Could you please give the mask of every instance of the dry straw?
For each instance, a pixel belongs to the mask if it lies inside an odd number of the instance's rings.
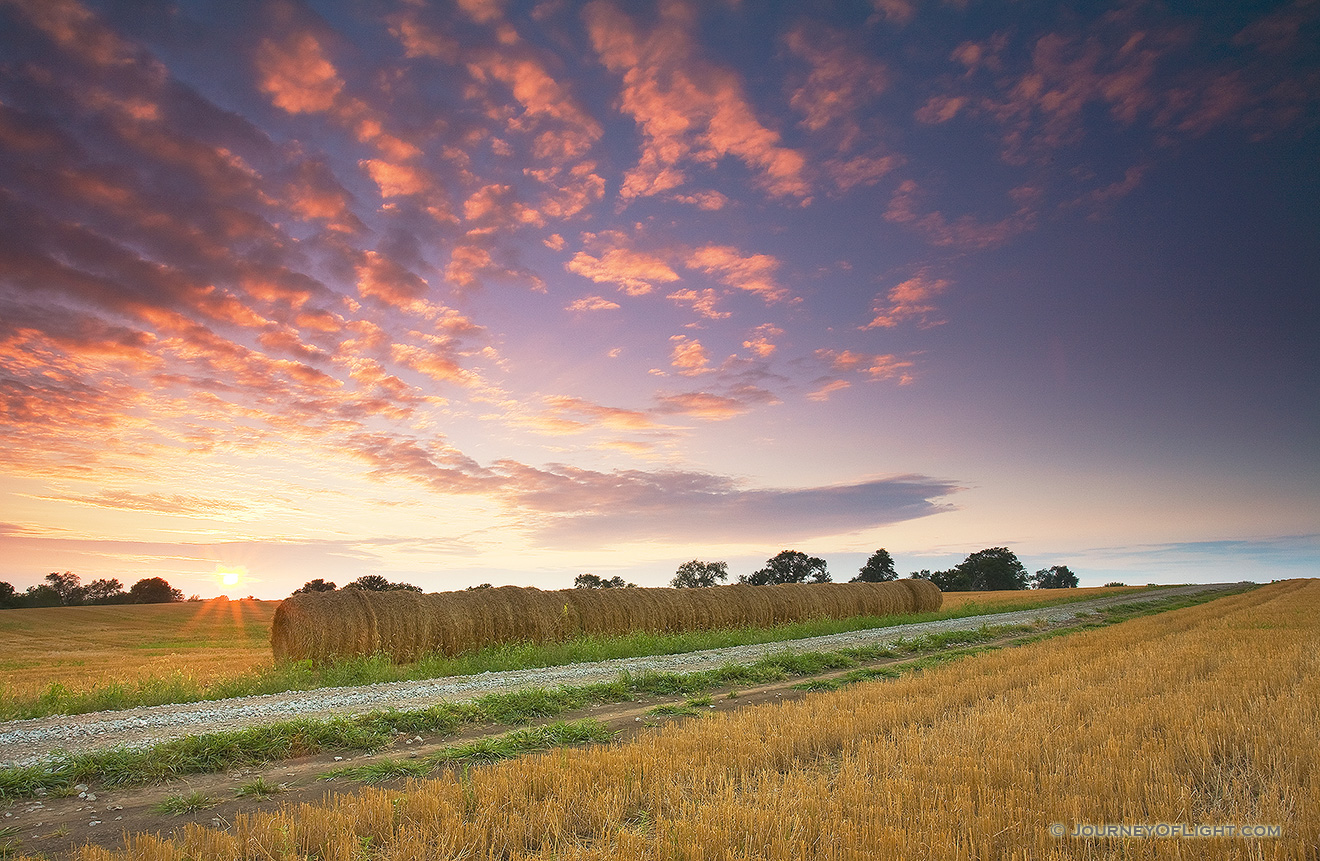
[[[770,586],[736,585],[694,589],[647,588],[577,589],[553,591],[514,587],[427,594],[404,591],[372,592],[354,589],[291,596],[279,605],[273,619],[271,639],[275,660],[323,660],[380,653],[399,663],[410,662],[431,651],[451,655],[497,643],[558,641],[582,634],[609,635],[640,631],[663,633],[752,625],[766,626],[806,619],[931,612],[940,608],[943,594],[930,581],[910,579],[883,583],[793,584]]]

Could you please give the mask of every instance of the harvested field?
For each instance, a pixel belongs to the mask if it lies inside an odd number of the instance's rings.
[[[550,591],[509,586],[485,590],[423,594],[404,591],[368,592],[354,589],[291,596],[275,611],[270,642],[276,660],[327,660],[358,655],[384,654],[397,663],[411,662],[432,651],[452,655],[498,643],[557,641],[581,635],[617,635],[634,631],[673,632],[744,626],[767,626],[813,618],[844,618],[863,615],[881,616],[932,612],[940,608],[942,593],[928,581],[907,579],[887,583],[795,584],[772,586],[731,585],[701,589],[577,589]]]
[[[0,612],[0,689],[7,698],[24,698],[40,694],[54,684],[76,691],[114,683],[129,684],[183,673],[200,683],[232,677],[269,663],[269,627],[278,602],[219,598],[200,602],[136,605],[94,606],[7,610]]]
[[[135,834],[121,852],[88,847],[78,861],[360,857],[364,846],[377,861],[426,857],[767,859],[974,858],[1312,858],[1320,837],[1320,755],[1311,736],[1320,715],[1320,685],[1315,644],[1320,633],[1320,580],[1282,582],[1205,604],[967,659],[913,676],[670,725],[628,744],[557,753],[406,784],[402,790],[366,790],[323,803],[237,817],[226,831],[190,826],[174,840]],[[1192,837],[1072,836],[1079,828],[1162,823],[1189,829],[1220,826],[1219,835]],[[1256,830],[1251,836],[1223,833],[1225,825]]]

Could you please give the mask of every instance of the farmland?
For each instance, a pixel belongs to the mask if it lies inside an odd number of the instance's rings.
[[[190,826],[174,841],[135,835],[126,852],[88,847],[78,857],[87,861],[122,859],[508,857],[640,858],[1101,857],[1305,857],[1320,835],[1320,777],[1311,730],[1320,714],[1315,643],[1320,632],[1320,581],[1289,581],[1186,608],[956,661],[893,681],[862,684],[785,703],[721,712],[643,732],[638,741],[555,753],[380,789],[345,793],[330,801],[232,817],[232,828],[220,831]],[[1049,828],[1103,824],[1262,825],[1278,836],[1177,839],[1056,838]]]
[[[6,717],[23,717],[288,689],[505,669],[537,659],[497,650],[467,662],[438,662],[415,668],[416,674],[384,668],[350,668],[343,675],[274,671],[269,641],[270,623],[279,602],[214,599],[206,602],[98,607],[67,607],[0,612],[0,712]],[[990,612],[1131,591],[1129,587],[946,594],[940,616]],[[650,650],[689,650],[727,645],[728,638],[713,634],[672,643],[659,638],[642,638],[627,647],[636,655]],[[541,656],[546,664],[620,656],[625,653],[590,654],[595,643],[586,643]],[[844,628],[806,625],[788,627],[767,639],[790,639]]]

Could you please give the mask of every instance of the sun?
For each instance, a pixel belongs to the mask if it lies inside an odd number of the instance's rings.
[[[246,574],[246,569],[242,566],[237,566],[217,565],[216,570],[217,575],[219,575],[221,584],[227,587],[231,587],[239,584],[242,576]]]

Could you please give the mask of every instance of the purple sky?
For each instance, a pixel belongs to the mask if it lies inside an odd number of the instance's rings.
[[[374,2],[370,3],[9,1],[0,5],[0,574],[21,589],[55,569],[125,581],[162,575],[187,593],[218,594],[221,573],[242,571],[228,592],[278,598],[314,576],[343,582],[371,572],[441,590],[488,582],[563,588],[584,571],[660,586],[688,558],[721,559],[745,574],[785,547],[825,557],[836,579],[849,579],[873,549],[888,547],[900,572],[945,567],[986,546],[1010,546],[1031,569],[1068,563],[1087,585],[1315,576],[1320,566],[1320,3],[1071,3],[881,0],[870,3]]]

